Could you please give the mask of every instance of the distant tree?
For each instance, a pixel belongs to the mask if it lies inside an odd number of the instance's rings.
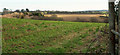
[[[26,7],[26,11],[29,12],[29,9],[27,8]]]
[[[101,13],[104,14],[107,18],[108,16],[108,12],[104,11]]]
[[[3,14],[7,14],[10,13],[9,9],[5,8],[3,10]]]
[[[25,10],[23,9],[21,9],[21,12],[25,12]]]
[[[20,12],[20,10],[15,10],[15,12]]]
[[[44,12],[44,14],[47,14],[47,12]]]
[[[4,11],[8,11],[7,7],[6,9],[5,7],[3,10],[4,13]]]
[[[40,12],[40,10],[36,10],[36,12]]]

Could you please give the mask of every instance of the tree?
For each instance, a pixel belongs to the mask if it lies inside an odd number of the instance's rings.
[[[15,12],[20,12],[20,10],[16,10]]]
[[[3,10],[3,14],[7,14],[10,13],[9,9],[5,8]]]
[[[23,9],[21,9],[21,12],[25,12],[25,10]]]
[[[26,7],[26,11],[29,12],[29,9],[27,8]]]
[[[107,11],[103,11],[102,14],[104,14],[107,18],[108,16],[108,12]]]
[[[40,12],[40,10],[36,10],[36,12]]]
[[[8,11],[7,7],[6,9],[5,7],[3,10],[4,13],[4,11]]]

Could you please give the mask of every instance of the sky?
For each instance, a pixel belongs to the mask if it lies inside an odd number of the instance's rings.
[[[13,11],[17,9],[24,9],[28,8],[30,10],[39,10],[37,9],[42,10],[53,10],[57,11],[55,10],[62,11],[76,11],[91,10],[107,10],[108,8],[108,0],[0,0],[0,11],[4,10],[3,9],[3,8],[7,8],[13,10]]]

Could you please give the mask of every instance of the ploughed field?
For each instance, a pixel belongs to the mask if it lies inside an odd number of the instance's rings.
[[[87,50],[88,44],[92,42],[90,41],[97,36],[96,35],[101,27],[106,25],[104,24],[106,23],[97,23],[81,22],[73,22],[57,21],[51,21],[35,20],[24,19],[20,19],[10,18],[12,19],[3,18],[2,21],[3,28],[2,31],[2,45],[3,53],[85,53]]]
[[[64,21],[78,21],[79,18],[81,21],[89,21],[90,23],[91,19],[95,18],[97,21],[102,21],[106,20],[100,17],[101,16],[106,16],[103,14],[46,14],[45,17],[52,17],[50,16],[55,15],[60,18],[63,18]]]

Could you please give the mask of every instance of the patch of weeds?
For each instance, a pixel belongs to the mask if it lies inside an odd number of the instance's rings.
[[[37,26],[38,26],[38,24],[34,24]]]
[[[93,29],[89,29],[89,31],[93,31]]]
[[[52,47],[48,48],[48,51],[52,53],[65,53],[65,49],[63,48],[57,48]]]
[[[87,53],[87,49],[83,49],[82,52],[83,53]]]
[[[28,52],[24,49],[21,49],[17,51],[20,53],[26,53]]]
[[[80,40],[83,38],[81,37],[77,38]]]
[[[93,32],[93,34],[96,34],[96,32]]]
[[[97,49],[95,48],[91,48],[91,51],[95,51]]]
[[[46,23],[42,22],[41,25],[44,25]]]
[[[45,25],[44,28],[47,28],[49,26]]]
[[[70,32],[65,31],[65,34],[68,34]]]
[[[95,37],[97,36],[92,36]]]
[[[80,37],[85,38],[86,36],[90,36],[89,35],[88,33],[85,34],[80,36]]]
[[[85,43],[79,42],[78,43],[79,45],[83,45]]]
[[[72,47],[70,48],[74,47],[74,43],[73,45],[72,42],[70,42],[68,43],[63,45],[64,47],[68,48]]]
[[[57,26],[53,24],[52,26]]]
[[[99,26],[97,29],[96,27],[96,32],[100,31],[99,30]]]

